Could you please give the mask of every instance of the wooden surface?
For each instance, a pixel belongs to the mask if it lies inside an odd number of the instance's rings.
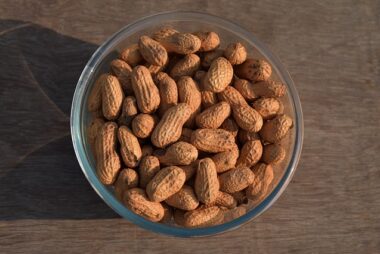
[[[9,1],[1,0],[0,5],[0,233],[0,253],[230,253],[380,253],[380,247],[380,10],[380,2],[376,0],[350,1],[337,0],[309,1],[207,1],[201,0],[129,1]],[[190,239],[179,239],[155,234],[139,228],[122,219],[103,203],[85,179],[75,158],[69,133],[69,116],[72,97],[77,80],[88,59],[100,43],[123,26],[142,16],[174,9],[201,10],[233,20],[252,31],[277,54],[291,73],[301,97],[305,122],[305,138],[302,156],[295,176],[285,192],[274,206],[254,221],[235,231],[210,238]]]

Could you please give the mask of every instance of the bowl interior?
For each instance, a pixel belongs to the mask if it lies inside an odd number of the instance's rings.
[[[75,150],[83,171],[94,189],[104,200],[108,204],[123,217],[143,227],[157,232],[180,236],[197,236],[214,234],[235,228],[260,214],[276,200],[289,182],[297,164],[302,142],[302,115],[297,94],[289,75],[278,60],[251,34],[240,27],[223,19],[205,14],[189,12],[173,12],[152,16],[138,21],[124,28],[109,39],[96,51],[84,70],[78,83],[74,97],[71,120],[73,141]],[[266,198],[259,203],[248,202],[249,210],[246,215],[218,226],[198,229],[186,229],[175,226],[150,222],[134,214],[127,209],[114,197],[112,187],[103,186],[96,177],[94,158],[87,140],[87,128],[91,120],[91,116],[86,107],[88,95],[97,77],[104,72],[109,72],[109,64],[113,59],[117,58],[120,51],[127,46],[137,42],[140,36],[150,34],[163,27],[172,27],[182,32],[205,31],[214,31],[218,33],[221,39],[221,48],[225,47],[227,43],[240,41],[247,47],[249,56],[255,58],[264,59],[271,63],[273,71],[272,78],[281,81],[287,85],[288,89],[287,95],[281,99],[285,109],[285,113],[292,117],[294,125],[289,134],[281,143],[287,152],[286,158],[281,164],[274,167],[275,177]]]

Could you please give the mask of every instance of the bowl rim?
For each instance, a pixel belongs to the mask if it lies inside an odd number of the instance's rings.
[[[76,157],[85,176],[94,190],[103,200],[110,207],[122,217],[139,226],[147,230],[167,235],[183,237],[191,237],[208,236],[230,231],[237,228],[258,216],[271,206],[280,196],[284,191],[292,178],[295,172],[301,154],[303,139],[303,116],[299,96],[294,84],[288,72],[277,57],[261,42],[250,32],[236,23],[220,17],[206,13],[191,11],[170,11],[155,14],[143,17],[125,26],[111,36],[95,51],[85,67],[78,81],[73,98],[70,119],[71,135]],[[277,185],[267,197],[253,209],[249,211],[244,215],[238,218],[220,225],[204,228],[189,229],[151,222],[135,214],[122,205],[98,179],[84,151],[85,149],[81,134],[83,131],[81,124],[84,100],[83,95],[88,87],[88,81],[95,69],[100,63],[99,59],[110,49],[114,47],[123,38],[123,34],[127,32],[138,28],[140,24],[146,22],[171,21],[176,20],[181,21],[192,20],[195,19],[215,23],[224,28],[229,27],[230,30],[254,45],[256,49],[269,61],[281,80],[284,82],[288,89],[288,95],[293,106],[294,114],[295,141],[294,142],[293,153],[285,172]]]

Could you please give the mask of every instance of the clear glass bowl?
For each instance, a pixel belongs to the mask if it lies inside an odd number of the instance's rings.
[[[71,115],[71,131],[74,149],[80,165],[86,177],[96,192],[110,207],[124,218],[148,230],[169,235],[184,237],[191,237],[213,235],[235,229],[258,216],[272,205],[286,188],[294,173],[301,153],[303,134],[303,122],[300,101],[295,87],[289,74],[277,58],[251,33],[234,23],[218,17],[202,13],[177,11],[173,12],[163,13],[143,18],[125,27],[113,35],[98,48],[85,67],[78,82],[73,99]],[[189,229],[166,224],[153,223],[131,212],[115,198],[112,188],[103,185],[97,178],[94,159],[88,144],[86,132],[90,119],[90,115],[86,108],[88,95],[98,75],[109,70],[109,62],[118,56],[118,52],[126,46],[136,42],[141,35],[150,34],[154,31],[165,26],[169,26],[181,31],[191,32],[200,30],[217,32],[221,38],[223,48],[226,43],[237,41],[243,42],[247,46],[250,56],[267,60],[272,66],[273,71],[272,78],[281,81],[286,84],[288,91],[286,96],[282,100],[285,106],[285,112],[293,118],[293,126],[288,137],[282,142],[289,154],[282,164],[274,168],[275,178],[266,197],[259,204],[249,204],[249,209],[246,214],[238,218],[220,225],[205,228]]]

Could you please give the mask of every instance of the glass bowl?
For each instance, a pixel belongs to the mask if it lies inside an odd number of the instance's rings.
[[[85,67],[79,79],[72,102],[71,119],[71,134],[76,155],[84,174],[96,192],[111,208],[124,218],[145,229],[164,234],[182,237],[197,237],[217,234],[235,229],[258,216],[272,205],[286,188],[294,173],[300,156],[303,137],[303,122],[300,101],[295,87],[289,74],[277,58],[252,34],[237,24],[215,16],[196,12],[177,11],[158,14],[143,18],[121,29],[101,45],[93,55]],[[249,209],[246,214],[238,218],[220,225],[203,228],[189,229],[167,224],[153,223],[133,213],[117,200],[113,193],[112,187],[105,186],[97,178],[94,159],[89,146],[86,133],[90,118],[90,114],[87,110],[87,98],[94,82],[100,74],[109,70],[109,64],[111,60],[115,59],[122,48],[136,42],[141,35],[151,34],[155,30],[168,26],[184,32],[189,32],[201,30],[208,31],[214,31],[219,34],[222,43],[221,47],[225,47],[225,43],[239,41],[245,44],[251,57],[265,59],[271,64],[273,72],[272,78],[283,82],[287,87],[287,94],[282,100],[285,107],[285,112],[293,118],[293,127],[286,139],[282,141],[282,145],[287,149],[288,155],[282,164],[274,168],[275,178],[266,197],[257,204],[248,204]]]

